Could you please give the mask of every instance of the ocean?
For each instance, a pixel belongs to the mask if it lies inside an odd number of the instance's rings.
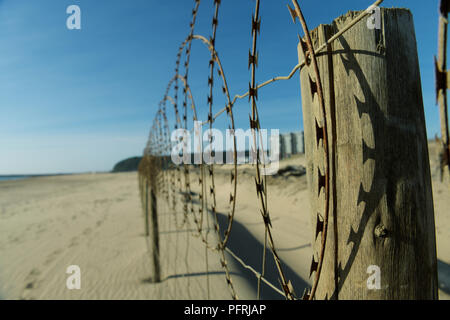
[[[18,175],[0,175],[0,181],[6,181],[21,180],[36,177],[45,177],[56,176],[71,175],[74,173],[57,173],[53,174],[38,174]]]
[[[32,177],[31,176],[25,175],[13,175],[11,176],[0,176],[0,181],[5,181],[20,180],[28,178]]]

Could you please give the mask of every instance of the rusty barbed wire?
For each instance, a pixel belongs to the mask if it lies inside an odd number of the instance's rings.
[[[191,100],[194,113],[194,122],[197,118],[195,104],[193,101],[193,97],[187,82],[187,75],[184,78],[179,75],[179,62],[181,58],[181,53],[184,47],[189,46],[186,50],[187,55],[190,54],[190,44],[193,38],[193,29],[195,21],[195,17],[200,1],[196,1],[196,6],[193,11],[193,21],[191,24],[191,32],[184,42],[180,45],[177,56],[175,75],[169,83],[164,100],[168,100],[173,104],[175,112],[176,120],[175,129],[183,126],[177,125],[180,123],[177,105],[177,101],[178,79],[183,80],[185,97],[189,96]],[[218,21],[218,7],[221,1],[215,1],[215,14],[213,20],[213,36],[210,40],[202,39],[205,43],[209,44],[208,48],[211,50],[211,59],[210,64],[213,68],[216,59],[219,65],[218,73],[221,75],[224,83],[223,92],[227,94],[229,100],[228,88],[221,64],[213,45]],[[216,250],[221,250],[226,242],[231,228],[232,218],[234,212],[235,200],[232,201],[232,210],[229,226],[225,232],[226,236],[215,248],[208,244],[207,237],[202,234],[203,216],[203,206],[198,207],[201,214],[200,221],[194,217],[194,221],[198,227],[198,234],[209,249]],[[227,277],[227,282],[229,285],[233,298],[238,298],[233,288],[230,274],[226,263],[224,255],[222,251],[222,266],[224,267]],[[184,165],[185,181],[185,195],[187,198],[185,203],[191,201],[189,186],[189,173],[187,165]],[[187,105],[186,100],[183,105],[185,112],[183,117],[184,123],[184,128],[187,129]],[[203,185],[204,177],[199,179],[202,191],[200,197],[202,201],[206,199]],[[173,84],[176,93],[173,100],[167,93]],[[232,179],[234,182],[234,193],[230,195],[230,199],[235,199],[236,187],[236,179]],[[216,218],[215,228],[220,240],[219,229],[218,223]],[[236,176],[237,164],[235,162],[234,171],[231,176]],[[189,67],[189,58],[186,58],[185,69]],[[234,128],[234,121],[230,111],[233,130]],[[214,177],[214,172],[210,169],[210,176]],[[173,198],[173,207],[175,207],[175,195]],[[184,205],[184,211],[186,216],[187,209]],[[200,163],[201,170],[203,173],[203,165]],[[212,211],[215,211],[215,206],[213,203]],[[236,146],[235,138],[234,140],[234,146]],[[209,98],[212,100],[212,93]],[[211,75],[209,79],[214,79]],[[212,80],[207,81],[212,84]],[[213,186],[210,190],[214,190]],[[213,191],[212,194],[215,195]]]
[[[256,69],[258,61],[257,44],[257,39],[260,29],[261,19],[259,15],[260,4],[260,0],[256,0],[254,15],[252,17],[252,22],[251,33],[253,38],[251,50],[249,54],[249,66],[251,69],[251,82],[249,85],[249,99],[251,103],[251,107],[250,128],[253,134],[254,149],[252,152],[252,159],[256,159],[256,176],[255,180],[257,197],[260,199],[261,213],[265,227],[265,238],[268,242],[276,265],[279,273],[281,285],[287,299],[292,300],[294,296],[291,283],[286,279],[281,262],[276,250],[271,230],[271,222],[267,204],[267,191],[266,174],[263,179],[260,172],[265,170],[264,150],[260,152],[258,140],[261,144],[263,150],[260,128],[260,121],[256,101],[258,96],[257,92],[256,77]],[[265,260],[265,255],[263,255],[262,267],[264,270]],[[260,156],[262,153],[263,161],[261,162]],[[264,244],[264,252],[265,254],[266,241]],[[259,139],[256,135],[259,134]]]
[[[315,56],[345,32],[369,14],[367,10],[363,12],[342,29],[317,48],[313,48],[307,25],[297,1],[293,0],[294,9],[289,9],[293,19],[298,18],[305,34],[305,40],[300,39],[306,59],[295,66],[287,76],[274,77],[258,85],[256,81],[256,69],[258,65],[257,41],[260,31],[261,20],[260,13],[260,0],[256,0],[251,26],[252,44],[249,54],[250,83],[248,92],[231,97],[223,67],[215,46],[221,0],[213,0],[214,8],[212,23],[212,36],[208,39],[201,35],[195,35],[194,31],[200,0],[195,0],[189,34],[179,47],[176,58],[175,74],[169,82],[153,123],[144,154],[145,159],[139,169],[139,174],[149,178],[154,188],[161,191],[168,203],[171,194],[171,202],[176,228],[180,230],[192,219],[197,228],[193,235],[200,238],[205,245],[205,256],[208,260],[208,250],[218,253],[232,299],[238,299],[231,277],[225,253],[229,254],[232,258],[254,274],[258,282],[258,299],[262,282],[287,299],[297,299],[291,283],[286,277],[276,249],[268,207],[267,184],[265,173],[265,156],[257,105],[258,89],[276,81],[291,79],[296,72],[304,67],[312,67],[315,81],[311,79],[315,89],[312,95],[316,94],[323,119],[316,119],[316,131],[317,145],[321,139],[324,152],[325,173],[323,175],[318,168],[319,191],[324,188],[325,198],[325,210],[323,216],[317,213],[316,236],[321,232],[321,244],[318,259],[313,258],[310,271],[316,273],[311,291],[304,294],[303,299],[314,299],[320,277],[324,256],[327,234],[330,189],[329,180],[328,127],[319,71]],[[237,190],[237,154],[236,137],[233,133],[233,148],[234,165],[231,171],[231,190],[229,203],[228,222],[222,237],[218,221],[214,164],[208,164],[206,174],[203,160],[199,163],[198,180],[200,190],[197,216],[195,212],[191,186],[193,173],[187,163],[183,163],[184,185],[181,180],[180,165],[170,166],[166,158],[172,149],[169,120],[167,116],[167,102],[171,102],[174,112],[174,129],[188,129],[188,100],[191,104],[193,122],[199,120],[192,92],[188,80],[191,51],[191,45],[193,40],[198,40],[205,44],[210,52],[207,101],[209,118],[200,125],[209,124],[209,130],[217,118],[225,112],[228,116],[232,133],[235,129],[233,110],[236,99],[249,98],[251,113],[249,117],[253,140],[251,155],[255,162],[256,172],[255,177],[256,193],[259,200],[260,211],[265,227],[264,251],[261,266],[261,272],[256,271],[254,267],[248,265],[226,245],[230,237],[235,214]],[[213,114],[214,70],[216,66],[223,84],[222,91],[227,101],[224,108]],[[267,280],[264,275],[266,258],[265,254],[267,245],[271,250],[280,280],[281,290]],[[177,201],[181,194],[183,200],[183,221],[180,227],[176,221]],[[211,244],[208,238],[210,226],[208,219],[210,213],[214,214],[213,228],[217,236],[217,243]],[[183,115],[181,118],[178,106],[178,94],[180,82],[183,86]],[[180,63],[183,53],[185,57],[184,68],[184,76],[180,76]],[[208,173],[210,182],[209,191],[205,178]],[[381,4],[384,0],[377,0],[371,7]],[[207,279],[207,289],[209,298],[209,273]],[[171,89],[175,90],[172,98],[169,94]],[[140,187],[142,191],[143,180],[139,179]],[[207,221],[204,229],[204,216]],[[208,261],[206,260],[208,274]]]
[[[164,141],[165,143],[164,154],[169,154],[170,152],[170,130],[168,121],[166,113],[166,107],[165,103],[161,102],[159,104],[159,112],[161,112],[164,124]],[[172,183],[170,179],[169,170],[163,170],[164,182],[163,188],[165,194],[166,202],[169,203],[170,194],[169,192],[169,188]],[[165,164],[165,169],[167,169],[167,164]]]
[[[225,272],[226,279],[231,295],[234,300],[238,299],[231,277],[231,275],[226,260],[224,251],[231,229],[234,213],[234,205],[232,212],[229,216],[228,223],[228,227],[224,234],[224,239],[221,239],[220,232],[220,228],[216,210],[217,206],[215,186],[214,163],[212,160],[208,168],[211,183],[210,190],[210,194],[212,197],[212,203],[211,208],[214,218],[214,227],[219,243],[217,248],[221,255],[221,264]],[[215,65],[216,61],[219,61],[217,51],[216,53],[215,45],[218,23],[219,11],[221,0],[214,0],[214,15],[212,21],[212,35],[209,40],[211,56],[209,63],[210,73],[208,79],[209,94],[207,100],[209,107],[208,117],[210,128],[210,133],[209,140],[212,149],[212,130],[213,118],[212,120],[213,100],[214,74]],[[220,65],[219,73],[224,81],[223,93],[227,93],[228,89],[223,71]],[[233,202],[233,196],[230,197],[230,202]],[[233,146],[237,146],[235,142]],[[211,152],[209,156],[213,156]],[[235,163],[235,169],[236,167],[236,161]]]
[[[178,188],[181,189],[181,175],[179,167],[175,166],[174,170],[171,170],[172,189],[171,193],[172,193],[172,208],[174,211],[176,207],[176,203],[177,199],[176,196],[178,192],[177,187],[177,183],[180,187]],[[168,101],[173,105],[176,122],[174,125],[174,129],[177,130],[181,124],[181,123],[177,106],[175,99],[168,95],[165,95],[163,102],[165,103]],[[169,90],[172,85],[176,86],[178,76],[176,74],[169,83]],[[183,225],[184,223],[186,221],[183,221]],[[168,144],[171,146],[171,143]]]
[[[179,49],[177,56],[175,80],[177,86],[179,78],[183,83],[183,93],[184,97],[183,104],[183,108],[184,112],[183,117],[183,121],[181,127],[187,130],[187,119],[188,115],[187,106],[188,97],[191,101],[191,105],[195,106],[192,95],[189,88],[187,83],[189,66],[191,47],[192,42],[191,39],[194,32],[195,24],[196,19],[198,10],[200,4],[200,0],[195,0],[194,7],[192,10],[192,19],[189,25],[190,29],[189,35],[182,44]],[[186,221],[187,217],[188,211],[189,210],[188,205],[192,202],[192,198],[190,185],[189,172],[189,167],[185,164],[183,164],[184,180],[184,194],[185,200],[183,204],[183,213]],[[185,72],[184,77],[179,75],[179,67],[183,50],[185,49],[185,60],[184,64]],[[186,147],[188,142],[183,140],[184,149]],[[193,207],[191,204],[191,212],[193,215]]]
[[[184,86],[183,88],[184,100],[183,102],[184,112],[183,118],[184,122],[184,129],[188,129],[188,110],[187,103],[189,98],[191,102],[191,105],[195,113],[195,105],[192,94],[188,85],[189,66],[191,49],[192,41],[192,36],[194,33],[195,24],[198,10],[200,4],[200,0],[195,0],[194,8],[192,10],[192,19],[190,23],[190,31],[188,37],[188,41],[187,46],[185,50],[185,61],[184,65],[185,71],[184,77],[181,78]],[[184,206],[184,214],[186,218],[189,209],[187,205],[191,204],[191,208],[190,213],[194,216],[194,207],[192,204],[192,191],[190,185],[190,178],[189,167],[184,163],[185,184],[185,188],[186,200]],[[186,148],[187,141],[184,141],[184,147]],[[196,115],[194,112],[194,122],[196,119]]]
[[[366,9],[361,13],[347,25],[334,35],[331,37],[324,43],[314,50],[314,53],[317,54],[323,50],[329,45],[337,39],[346,32],[357,23],[370,14],[370,11]],[[260,84],[255,88],[259,89],[267,85],[277,81],[290,80],[295,73],[306,64],[304,60],[293,67],[290,73],[286,76],[280,76],[274,77]],[[240,95],[235,95],[230,106],[234,106],[235,102],[239,99],[243,99],[249,95],[249,90],[245,93]],[[384,0],[378,0],[368,7],[369,8],[380,5]],[[224,108],[214,115],[214,119],[221,115],[221,114],[227,110]],[[206,120],[203,124],[207,124]]]
[[[329,183],[330,169],[330,160],[328,142],[328,126],[326,116],[326,111],[320,75],[319,69],[310,34],[304,17],[297,0],[292,0],[294,9],[288,6],[293,22],[298,18],[305,34],[305,40],[299,38],[301,48],[308,65],[312,64],[313,71],[315,76],[315,80],[310,79],[312,90],[312,96],[317,94],[319,106],[322,115],[322,119],[316,119],[316,142],[318,146],[321,139],[323,143],[325,173],[322,175],[318,166],[317,168],[319,185],[318,186],[319,193],[324,187],[325,195],[325,205],[324,214],[322,219],[320,213],[317,213],[316,232],[316,236],[321,232],[321,245],[318,260],[316,262],[313,254],[310,270],[310,275],[316,271],[314,282],[310,294],[306,291],[303,297],[306,300],[313,300],[320,278],[326,245],[328,225],[330,189]],[[319,123],[323,125],[320,127]]]

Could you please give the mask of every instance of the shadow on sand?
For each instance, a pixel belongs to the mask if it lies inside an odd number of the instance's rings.
[[[262,269],[262,262],[264,246],[259,240],[254,237],[244,225],[235,220],[234,221],[227,247],[243,260],[246,264],[251,266],[260,273]],[[305,288],[310,285],[287,265],[282,262],[283,271],[287,280],[292,282],[297,297],[301,297]],[[271,283],[281,289],[279,278],[279,274],[271,252],[267,247],[266,252],[266,259],[265,278]],[[255,299],[258,285],[256,276],[249,270],[240,265],[233,257],[227,254],[227,260],[236,266],[233,271],[240,274],[248,283],[255,292]],[[261,281],[261,299],[283,299],[285,298],[276,292],[265,283]],[[228,219],[226,215],[218,213],[217,217],[221,230],[225,229],[228,223]]]
[[[262,269],[262,262],[264,246],[260,241],[253,236],[245,226],[238,221],[234,220],[230,238],[226,246],[243,260],[246,264],[251,266],[260,273]],[[253,293],[251,297],[241,297],[245,299],[256,299],[257,295],[258,281],[254,273],[245,268],[230,255],[226,253],[232,279],[240,281],[233,281],[239,296],[239,288],[237,283],[244,281]],[[291,281],[297,297],[301,297],[305,289],[310,285],[303,279],[292,269],[282,262],[283,271],[287,280]],[[266,248],[266,255],[265,278],[271,283],[281,290],[278,271],[274,261],[273,256],[269,248]],[[261,282],[261,293],[260,298],[264,300],[281,300],[286,299],[262,281]],[[186,277],[192,277],[205,276],[206,272],[195,272],[170,275],[161,281]],[[228,219],[225,214],[219,213],[217,215],[219,225],[222,232],[228,226]],[[210,275],[223,275],[225,280],[225,271],[215,271],[207,273]],[[308,247],[311,245],[307,245],[284,249],[284,251],[289,251]],[[151,278],[142,280],[142,283],[152,283]],[[170,232],[186,232],[184,230]]]

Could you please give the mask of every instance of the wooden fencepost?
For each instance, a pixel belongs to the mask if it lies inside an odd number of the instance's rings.
[[[160,252],[159,245],[158,211],[156,186],[157,184],[155,180],[155,169],[152,165],[154,161],[151,156],[145,155],[141,161],[138,174],[139,176],[139,183],[140,193],[144,216],[145,230],[145,236],[150,252],[152,268],[152,275],[149,279],[153,282],[161,282]]]
[[[158,216],[157,207],[158,209],[157,202],[157,198],[154,189],[150,189],[149,195],[150,197],[150,213],[149,217],[150,227],[150,236],[152,248],[153,272],[154,272],[153,277],[154,282],[161,282],[160,254],[159,239]]]
[[[434,214],[427,140],[418,57],[412,14],[408,9],[380,9],[380,28],[370,28],[366,17],[350,29],[317,55],[324,95],[328,128],[330,201],[328,233],[322,271],[316,293],[316,299],[438,299],[437,264]],[[313,228],[313,248],[316,256],[321,242],[316,240],[316,224],[324,209],[324,192],[320,182],[324,167],[324,153],[319,129],[323,123],[323,116],[319,110],[314,86],[315,74],[308,63],[300,72],[307,169]],[[321,25],[310,33],[316,49],[361,12],[350,12],[328,25]],[[305,59],[304,50],[298,44],[299,62]]]

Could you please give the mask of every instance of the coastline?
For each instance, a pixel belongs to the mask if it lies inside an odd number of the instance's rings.
[[[196,226],[187,224],[181,229],[175,226],[171,209],[162,207],[159,217],[162,264],[163,281],[157,285],[150,282],[152,266],[145,236],[144,222],[138,190],[137,172],[40,176],[30,180],[0,181],[0,299],[227,299],[231,299],[217,252],[208,252],[208,266],[205,270],[205,247],[200,238],[193,236]],[[311,227],[306,176],[297,177],[281,177],[270,179],[270,203],[274,237],[280,256],[296,289],[309,284],[309,267],[311,256]],[[233,233],[229,244],[232,251],[259,270],[264,239],[264,233],[255,196],[251,165],[240,169],[239,190]],[[448,186],[440,181],[434,149],[430,147],[436,231],[440,299],[450,299],[450,223]],[[241,299],[256,299],[256,277],[227,256],[234,285]],[[71,265],[79,265],[82,277],[80,290],[68,290],[66,268]],[[222,190],[230,189],[229,170],[216,169],[216,186]],[[217,198],[218,206],[225,207],[229,199],[229,192],[220,192]],[[304,157],[284,159],[282,165],[303,164]],[[263,298],[279,299],[278,295],[263,286]],[[266,271],[271,283],[277,283],[277,277],[269,274],[272,266],[268,264]],[[183,214],[181,209],[175,213],[181,222]],[[226,223],[226,215],[219,215],[219,219]],[[208,282],[212,291],[205,290]],[[216,238],[212,232],[209,239]]]

